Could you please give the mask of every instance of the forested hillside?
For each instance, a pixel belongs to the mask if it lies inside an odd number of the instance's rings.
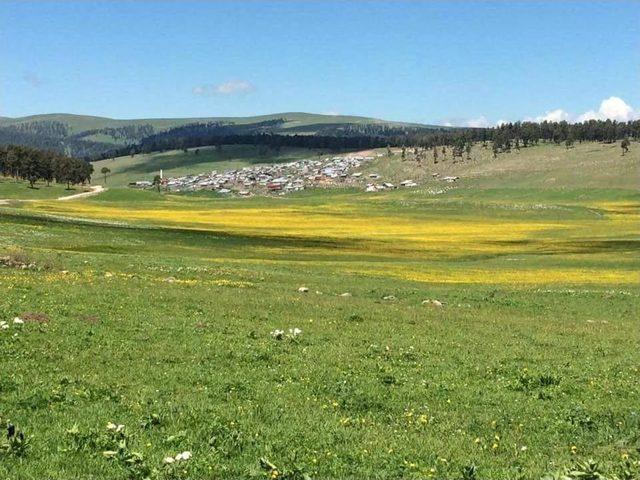
[[[542,141],[571,146],[574,142],[589,141],[612,142],[629,138],[640,138],[640,120],[625,122],[594,120],[573,124],[566,122],[523,122],[507,123],[493,128],[461,128],[391,122],[362,117],[320,115],[296,113],[283,113],[265,116],[236,118],[121,120],[69,115],[47,115],[14,119],[0,118],[0,145],[20,145],[49,150],[89,161],[125,155],[225,144],[248,145],[263,145],[273,149],[287,147],[337,150],[375,148],[387,146],[432,148],[437,145],[451,145],[459,156],[469,144],[476,142],[491,142],[495,153],[523,147]]]
[[[140,144],[144,141],[148,144],[154,142],[158,135],[165,134],[171,138],[200,135],[204,129],[217,129],[217,134],[225,136],[268,133],[279,134],[329,135],[334,136],[375,135],[389,131],[401,131],[405,128],[432,128],[427,126],[374,119],[365,117],[313,114],[290,112],[278,114],[249,117],[229,117],[123,120],[89,116],[64,114],[52,114],[15,118],[0,118],[0,145],[14,144],[52,150],[68,155],[90,159],[110,155],[111,151]]]

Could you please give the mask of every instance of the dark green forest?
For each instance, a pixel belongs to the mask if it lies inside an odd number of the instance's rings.
[[[37,181],[43,181],[50,183],[54,181],[61,184],[67,184],[68,189],[71,185],[90,182],[93,171],[93,165],[83,160],[64,155],[50,150],[44,150],[16,145],[0,146],[0,173],[4,176],[28,181],[32,188]]]

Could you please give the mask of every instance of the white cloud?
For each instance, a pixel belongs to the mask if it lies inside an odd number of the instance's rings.
[[[622,121],[628,121],[638,117],[639,112],[635,112],[633,108],[627,104],[619,97],[612,96],[602,101],[598,113],[601,118]]]
[[[562,109],[557,109],[550,111],[546,112],[544,115],[535,117],[534,121],[539,122],[547,121],[552,122],[569,121],[570,117],[568,113]]]
[[[469,120],[466,122],[466,126],[474,128],[485,128],[491,126],[490,122],[488,121],[486,117],[482,116],[479,117],[474,119]]]
[[[577,116],[570,115],[565,111],[561,109],[551,110],[544,115],[533,118],[530,117],[525,119],[540,122],[546,120],[552,122],[556,122],[564,120],[569,122],[578,123],[593,120],[604,120],[609,119],[624,122],[640,118],[640,111],[635,110],[623,100],[618,97],[612,96],[602,101],[598,110],[589,110]]]
[[[226,96],[247,94],[254,91],[255,89],[254,85],[245,80],[232,80],[216,85],[207,85],[197,86],[192,89],[192,94],[202,96],[219,95]]]
[[[599,114],[593,110],[590,110],[580,115],[575,119],[576,123],[580,123],[591,120],[595,120],[599,119]]]
[[[578,123],[591,120],[604,120],[609,119],[623,122],[640,119],[640,110],[636,110],[619,97],[612,96],[601,101],[598,110],[589,110],[579,115],[575,115],[568,112],[561,108],[550,110],[541,115],[533,117],[525,117],[522,121],[529,122],[557,122],[566,121],[570,123]],[[450,127],[453,126],[463,126],[475,128],[481,128],[495,126],[500,126],[504,124],[510,123],[510,121],[501,119],[494,123],[483,115],[476,118],[452,118],[444,119],[438,122],[439,125]]]
[[[255,89],[253,85],[249,82],[244,80],[232,80],[215,86],[215,93],[222,95],[228,95],[246,93],[253,91]]]

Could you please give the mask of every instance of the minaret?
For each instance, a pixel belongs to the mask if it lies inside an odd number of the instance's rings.
[[[163,179],[163,171],[161,168],[160,173],[160,178]]]

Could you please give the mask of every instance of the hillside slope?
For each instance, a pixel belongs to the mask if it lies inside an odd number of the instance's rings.
[[[285,112],[273,114],[244,117],[214,117],[168,118],[126,119],[116,119],[105,117],[60,113],[44,114],[13,118],[9,117],[0,117],[0,126],[9,126],[42,121],[59,122],[67,125],[74,135],[89,130],[148,124],[160,130],[198,122],[226,122],[243,125],[268,121],[282,118],[286,120],[284,129],[302,126],[330,124],[377,124],[395,126],[433,127],[441,128],[440,126],[401,122],[389,121],[368,117],[340,115],[329,115],[300,112]]]
[[[477,143],[472,150],[472,159],[454,163],[449,149],[446,160],[441,157],[436,165],[431,157],[419,166],[410,150],[404,161],[398,149],[394,149],[394,156],[388,157],[384,148],[374,152],[386,154],[363,166],[362,171],[365,176],[374,173],[380,175],[380,182],[389,182],[397,185],[403,180],[412,179],[424,188],[441,187],[443,182],[433,177],[457,176],[461,179],[454,185],[459,189],[519,189],[524,190],[532,188],[559,189],[595,188],[640,189],[640,149],[634,144],[628,155],[620,156],[619,145],[585,142],[570,149],[552,144],[544,144],[498,155],[495,159],[491,152]],[[93,181],[100,182],[104,181],[99,173],[104,166],[110,169],[110,175],[107,182],[110,187],[123,186],[135,180],[150,180],[162,169],[167,177],[206,172],[216,170],[220,172],[258,164],[276,163],[316,157],[319,151],[299,148],[284,148],[278,153],[272,151],[262,152],[253,145],[226,145],[220,150],[210,147],[200,147],[197,156],[194,148],[187,151],[175,150],[120,157],[93,162],[95,172]]]
[[[55,150],[72,155],[95,158],[113,149],[134,145],[151,136],[161,134],[180,127],[197,123],[218,124],[225,127],[231,133],[250,134],[255,133],[296,134],[317,134],[333,136],[349,135],[359,128],[369,126],[385,129],[411,128],[415,129],[442,128],[433,126],[389,121],[366,117],[354,116],[312,114],[300,112],[286,112],[274,114],[246,117],[204,117],[182,118],[120,119],[93,116],[58,113],[12,118],[0,117],[0,144],[19,144],[31,147]]]

